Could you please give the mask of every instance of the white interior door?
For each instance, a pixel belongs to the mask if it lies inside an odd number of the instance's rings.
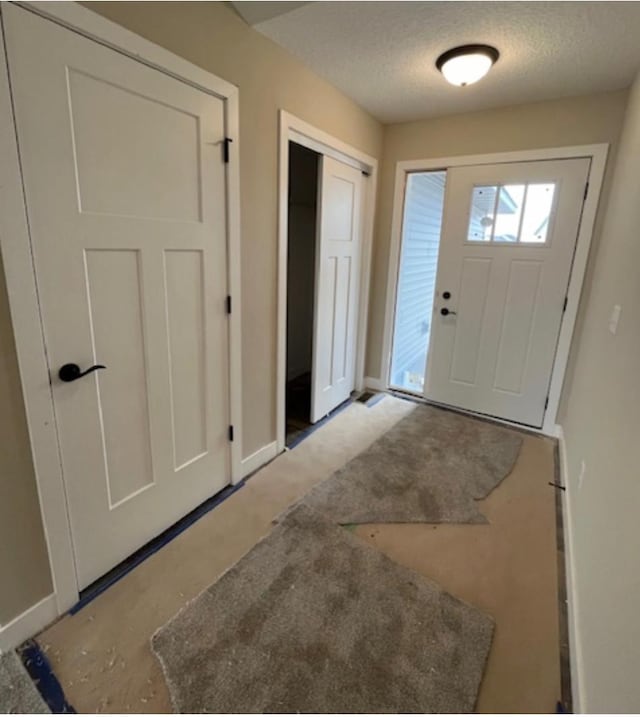
[[[590,165],[589,158],[452,168],[448,173],[425,396],[431,400],[536,427],[542,425],[553,364]]]
[[[228,411],[228,357],[225,180],[221,143],[224,137],[224,102],[20,8],[5,4],[3,11],[25,189],[79,585],[86,586],[229,482]],[[86,369],[97,363],[107,366],[71,383],[58,378],[59,367],[70,362]]]
[[[321,156],[319,170],[318,226],[316,250],[316,283],[314,321],[311,411],[311,422],[315,423],[348,398],[354,389],[355,377],[355,362],[360,276],[362,198],[362,175],[360,171],[327,156]]]

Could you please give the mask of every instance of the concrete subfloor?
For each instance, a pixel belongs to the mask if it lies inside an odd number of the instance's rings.
[[[154,713],[171,711],[169,697],[161,669],[150,649],[150,636],[190,600],[196,596],[270,531],[273,519],[315,485],[369,445],[415,407],[413,403],[388,396],[371,408],[355,402],[295,448],[259,471],[242,488],[76,614],[62,619],[38,636],[71,703],[78,712]],[[486,525],[385,524],[357,526],[356,534],[395,560],[435,580],[454,595],[490,613],[496,621],[496,631],[478,701],[478,712],[553,713],[560,694],[560,680],[554,492],[547,484],[554,479],[554,442],[527,434],[513,472],[480,506],[490,522]]]

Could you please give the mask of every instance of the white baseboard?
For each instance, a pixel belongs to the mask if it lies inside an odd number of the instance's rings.
[[[366,388],[378,391],[385,391],[386,387],[383,381],[379,378],[370,377],[364,376],[364,384],[365,388]]]
[[[278,455],[277,441],[274,441],[262,447],[249,456],[245,458],[241,461],[241,477],[244,478],[251,474],[270,461]]]
[[[55,620],[58,616],[55,593],[44,598],[8,623],[0,627],[0,653],[5,652],[14,648],[35,635]]]
[[[558,425],[556,434],[559,442],[560,472],[560,482],[566,488],[562,493],[562,499],[566,580],[567,584],[568,622],[573,713],[582,713],[585,706],[583,690],[584,681],[583,677],[582,652],[578,621],[578,601],[574,558],[572,504],[573,500],[569,479],[566,446],[562,426]]]
[[[563,430],[561,425],[556,423],[551,423],[548,428],[548,430],[544,429],[546,428],[544,425],[542,431],[545,435],[556,438],[559,440],[562,435],[563,437]]]

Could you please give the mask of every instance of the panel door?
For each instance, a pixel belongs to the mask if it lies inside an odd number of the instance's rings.
[[[354,389],[356,342],[360,277],[362,197],[362,175],[360,171],[327,156],[321,156],[319,165],[318,236],[316,247],[316,283],[312,377],[311,422],[315,423],[348,398]]]
[[[429,364],[425,396],[431,400],[537,427],[542,425],[548,392],[590,164],[589,158],[452,168],[448,173]]]
[[[4,5],[8,53],[28,211],[79,585],[87,585],[230,482],[228,438],[228,355],[225,184],[221,142],[224,136],[224,102],[16,6]],[[84,370],[98,363],[107,366],[73,382],[60,381],[57,370],[70,362]]]

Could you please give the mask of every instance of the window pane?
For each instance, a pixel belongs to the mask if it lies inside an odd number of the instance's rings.
[[[468,241],[490,241],[492,235],[494,220],[495,202],[498,186],[475,186],[472,195],[468,237]]]
[[[525,194],[525,185],[519,184],[517,185],[505,185],[500,188],[499,200],[496,213],[495,228],[493,240],[496,242],[517,242],[520,228],[520,222]]]
[[[390,382],[391,386],[419,393],[423,392],[432,316],[446,177],[446,171],[409,174],[407,182],[397,294]]]
[[[547,239],[548,227],[555,190],[555,184],[550,183],[546,184],[529,184],[520,241],[524,243],[544,243]]]

